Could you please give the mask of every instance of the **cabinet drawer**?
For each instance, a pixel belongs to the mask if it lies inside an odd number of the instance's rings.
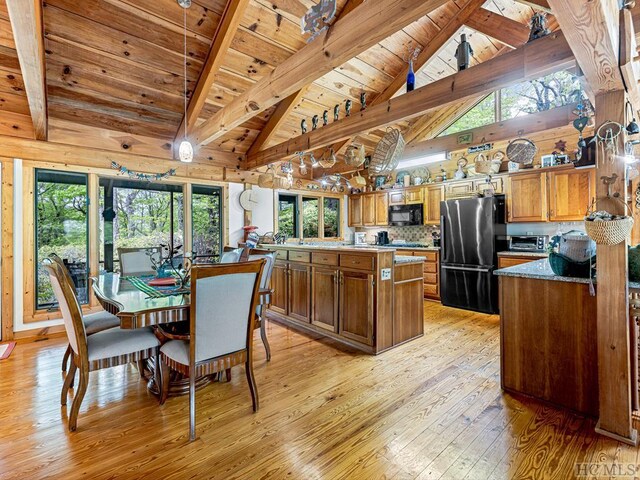
[[[438,275],[435,273],[424,273],[424,283],[427,284],[433,284],[437,285],[438,281]]]
[[[287,260],[288,258],[288,251],[286,250],[275,250],[276,254],[276,258],[279,260]]]
[[[312,253],[311,259],[314,264],[318,264],[330,266],[338,266],[338,254],[330,253]]]
[[[352,255],[340,255],[340,266],[345,267],[364,270],[374,270],[374,258],[372,257]]]
[[[438,269],[438,267],[437,263],[433,262],[425,262],[424,265],[424,273],[437,273]]]
[[[437,285],[425,284],[424,287],[424,295],[437,297],[439,295],[438,291],[438,287]]]
[[[416,256],[421,256],[426,257],[428,263],[429,262],[437,262],[438,256],[438,252],[432,251],[422,251],[420,252],[414,252],[415,257]]]
[[[301,252],[291,251],[290,250],[288,259],[291,261],[302,262],[310,262],[310,253],[308,252]]]

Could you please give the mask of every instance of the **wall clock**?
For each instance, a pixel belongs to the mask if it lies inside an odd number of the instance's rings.
[[[241,206],[244,210],[249,211],[253,210],[258,204],[257,197],[256,193],[252,190],[245,190],[240,194],[239,201]]]

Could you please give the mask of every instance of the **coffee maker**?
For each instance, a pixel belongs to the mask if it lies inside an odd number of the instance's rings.
[[[387,245],[389,244],[389,240],[388,233],[387,231],[379,231],[376,237],[376,244],[379,245]]]

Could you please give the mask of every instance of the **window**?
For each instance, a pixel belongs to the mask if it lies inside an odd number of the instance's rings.
[[[340,198],[324,196],[311,196],[279,193],[277,203],[277,224],[278,232],[285,234],[289,238],[339,238],[341,234],[341,216],[340,212],[342,203]]]
[[[101,238],[101,260],[106,271],[117,271],[118,258],[118,248],[137,247],[156,247],[162,245],[182,246],[184,226],[184,197],[181,186],[137,181],[103,178],[100,182]]]
[[[220,187],[195,186],[192,187],[192,227],[193,249],[194,262],[199,263],[215,263],[219,258],[222,248],[223,237],[222,232],[223,217],[222,190]]]
[[[296,195],[279,194],[278,201],[278,231],[290,238],[297,237],[298,227],[298,220],[297,197]]]
[[[324,230],[324,238],[335,238],[340,236],[340,200],[336,198],[325,197],[323,200],[324,204],[323,214]]]
[[[36,282],[35,309],[53,308],[58,305],[46,272],[42,267],[42,262],[50,253],[55,253],[62,258],[68,269],[74,284],[79,301],[85,305],[88,301],[88,208],[87,175],[36,169],[35,175],[35,228]]]
[[[319,212],[319,198],[315,198],[303,197],[302,200],[303,238],[319,238],[319,225],[320,221]]]
[[[547,110],[581,100],[582,94],[580,83],[576,76],[566,71],[559,71],[538,79],[526,82],[500,90],[501,121],[516,117]]]
[[[496,122],[495,109],[495,100],[496,98],[495,93],[489,95],[472,108],[464,115],[457,120],[438,136],[442,136],[457,133],[461,131],[472,129],[487,125]]]

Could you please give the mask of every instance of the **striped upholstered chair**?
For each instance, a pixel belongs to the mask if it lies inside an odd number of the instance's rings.
[[[113,328],[87,336],[80,306],[72,285],[67,281],[62,268],[55,262],[45,258],[44,267],[48,274],[63,317],[66,333],[72,349],[72,361],[61,392],[61,404],[66,406],[68,393],[77,369],[79,373],[79,383],[75,393],[69,417],[69,431],[76,430],[78,413],[87,389],[89,378],[89,372],[96,370],[143,360],[154,356],[158,362],[160,342],[150,329],[125,330],[118,328]]]
[[[93,314],[83,315],[83,321],[86,333],[87,336],[106,330],[120,326],[120,321],[118,317],[105,311],[101,311]],[[67,282],[71,285],[73,285],[73,281],[62,259],[54,253],[48,257],[59,266]],[[69,344],[62,359],[62,371],[66,373],[69,358],[72,352],[71,344]]]
[[[161,360],[162,386],[161,405],[166,400],[168,393],[168,378],[172,369],[189,377],[190,423],[190,440],[195,440],[195,427],[196,405],[195,388],[196,378],[225,371],[236,365],[244,364],[253,404],[253,410],[257,412],[259,405],[258,394],[253,374],[253,334],[255,319],[255,310],[258,303],[260,279],[265,260],[238,263],[211,265],[197,265],[192,268],[191,275],[190,332],[189,340],[170,340],[161,347]]]

